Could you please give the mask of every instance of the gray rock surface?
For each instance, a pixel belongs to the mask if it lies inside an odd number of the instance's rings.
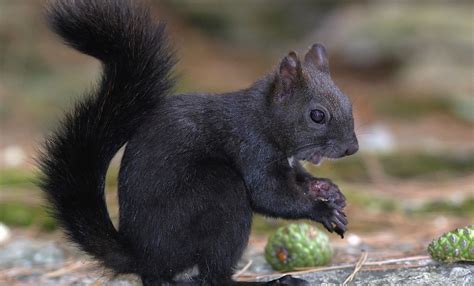
[[[11,285],[16,283],[23,285],[42,285],[46,286],[71,285],[82,286],[91,285],[124,286],[140,286],[141,282],[136,276],[132,275],[112,277],[103,269],[90,264],[86,264],[76,269],[53,275],[46,274],[66,268],[71,259],[78,261],[87,259],[76,257],[77,253],[70,257],[72,252],[59,246],[54,242],[48,241],[27,240],[23,239],[10,242],[0,248],[0,285]],[[380,266],[370,269],[364,267],[348,285],[443,285],[474,285],[474,264],[465,263],[445,264],[438,263],[428,260],[406,262],[400,265],[395,264]],[[275,273],[266,262],[260,250],[249,247],[237,268],[241,270],[251,259],[252,263],[246,272],[263,276],[255,280],[266,281],[278,278],[284,274],[270,275]],[[297,277],[305,279],[313,285],[339,285],[353,272],[353,266],[343,269],[331,270],[295,275]],[[196,274],[196,269],[189,272]]]
[[[456,285],[470,286],[474,285],[474,264],[461,263],[451,264],[439,264],[434,262],[427,266],[408,268],[400,268],[385,270],[381,270],[361,271],[357,273],[355,277],[348,285],[428,285],[432,286],[439,285],[439,286]],[[344,280],[352,273],[353,269],[345,269],[311,273],[295,276],[306,280],[313,285],[341,285]],[[272,279],[260,279],[266,281]]]
[[[46,266],[54,266],[63,263],[64,259],[63,251],[53,242],[46,241],[39,241],[24,239],[21,240],[13,241],[0,249],[0,268],[17,267]]]

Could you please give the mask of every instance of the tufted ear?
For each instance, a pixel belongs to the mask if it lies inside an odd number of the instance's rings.
[[[297,55],[294,51],[290,51],[282,60],[279,67],[279,79],[281,87],[281,92],[280,96],[285,97],[291,95],[302,75],[302,70],[300,61],[297,56]]]
[[[327,55],[325,47],[320,44],[316,43],[311,46],[311,47],[307,53],[306,53],[304,61],[306,66],[312,67],[326,73],[329,73],[329,64]]]

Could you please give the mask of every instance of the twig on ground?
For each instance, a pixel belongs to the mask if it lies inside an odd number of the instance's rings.
[[[400,268],[399,266],[395,264],[390,264],[392,265],[376,266],[370,266],[364,265],[364,271],[378,271],[395,270],[399,270]],[[405,269],[412,268],[417,268],[421,266],[419,265],[415,265],[411,264],[413,265],[405,265],[401,268]]]
[[[240,275],[238,281],[256,280],[255,279],[273,278],[283,275],[281,274],[290,275],[301,275],[303,274],[319,272],[344,269],[355,267],[352,263],[349,265],[339,265],[326,267],[310,268],[305,270],[299,271],[289,272],[277,274],[270,274],[264,275],[252,274]],[[417,261],[422,260],[427,260],[431,258],[428,256],[413,256],[411,257],[390,259],[379,261],[375,261],[365,262],[362,267],[373,266],[378,266],[391,264],[395,264],[403,262]],[[401,267],[421,267],[427,264],[422,265],[418,265],[414,266],[410,265],[405,265]]]
[[[345,279],[342,285],[345,286],[351,281],[353,280],[353,279],[362,267],[366,261],[368,257],[368,252],[364,251],[363,251],[355,267],[353,272]]]
[[[240,276],[247,271],[250,266],[251,266],[253,262],[252,260],[248,260],[250,261],[240,270],[236,273],[234,274],[234,278],[236,278]]]
[[[27,267],[14,267],[6,269],[0,271],[0,278],[4,279],[7,278],[12,277],[12,276],[21,274],[31,272],[31,269]]]
[[[378,261],[373,261],[365,263],[365,266],[371,265],[375,265],[394,264],[400,262],[404,262],[420,260],[424,260],[431,259],[431,257],[427,255],[421,255],[419,256],[415,256],[403,258],[390,259],[386,260]]]
[[[84,262],[78,261],[80,262],[74,262],[63,267],[59,269],[43,274],[44,275],[41,277],[48,278],[58,277],[62,275],[76,270],[84,267],[88,265],[83,263]]]

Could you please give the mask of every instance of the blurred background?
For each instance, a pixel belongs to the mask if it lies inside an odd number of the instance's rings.
[[[354,156],[337,162],[327,161],[319,167],[306,165],[316,176],[332,178],[348,197],[349,239],[343,240],[331,235],[334,244],[343,248],[360,245],[386,256],[402,253],[423,254],[428,241],[445,231],[472,223],[474,219],[474,73],[474,3],[467,1],[422,1],[416,4],[411,1],[203,1],[168,1],[150,1],[158,17],[168,23],[170,35],[180,59],[177,72],[180,76],[178,92],[195,91],[222,92],[246,87],[273,68],[288,51],[296,50],[301,56],[313,42],[323,43],[329,52],[332,77],[353,102],[361,151]],[[15,238],[63,241],[54,221],[48,218],[42,205],[41,195],[33,183],[35,176],[34,160],[43,136],[56,126],[61,116],[83,92],[97,82],[100,71],[99,63],[66,47],[47,29],[42,18],[43,1],[0,0],[0,223],[0,244],[11,245]],[[250,246],[260,249],[268,233],[285,222],[256,216]],[[107,183],[110,212],[116,218],[116,177],[120,154],[109,172]],[[0,267],[13,267],[24,262],[2,260]]]

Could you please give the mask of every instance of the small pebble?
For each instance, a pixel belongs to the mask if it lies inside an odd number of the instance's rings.
[[[25,159],[26,159],[26,155],[22,148],[20,146],[16,145],[11,145],[6,147],[3,151],[3,154],[4,164],[9,167],[17,167],[24,163]]]
[[[0,222],[0,245],[6,244],[9,241],[11,237],[11,233],[8,227],[4,224]]]
[[[465,277],[469,275],[473,275],[474,273],[468,269],[466,268],[458,267],[454,267],[451,271],[449,275],[449,278],[452,279],[456,279]]]
[[[353,234],[349,234],[347,237],[347,241],[350,246],[358,246],[360,245],[362,241],[360,237],[357,235]]]

